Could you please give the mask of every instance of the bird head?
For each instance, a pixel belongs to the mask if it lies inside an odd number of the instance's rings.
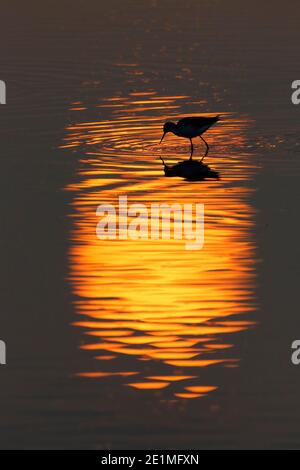
[[[165,136],[168,132],[173,132],[175,127],[176,127],[176,124],[172,122],[166,122],[163,127],[163,135],[160,141],[160,143],[162,142]]]

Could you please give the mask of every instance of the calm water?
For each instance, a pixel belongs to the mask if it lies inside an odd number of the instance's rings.
[[[191,448],[298,447],[300,372],[290,364],[290,346],[300,330],[298,310],[299,249],[298,245],[299,145],[297,124],[299,111],[290,102],[290,82],[298,77],[296,64],[299,7],[287,14],[275,2],[271,12],[258,12],[256,2],[242,9],[237,1],[189,1],[174,8],[174,2],[90,2],[90,9],[80,3],[72,12],[64,5],[55,13],[49,4],[26,13],[4,10],[7,23],[15,27],[4,30],[8,46],[3,53],[2,70],[10,91],[10,102],[1,113],[3,174],[9,174],[2,185],[5,220],[3,239],[3,317],[0,324],[0,335],[8,344],[8,366],[0,370],[1,448]],[[203,203],[205,207],[205,243],[202,250],[185,250],[185,240],[99,240],[96,236],[98,204],[118,204],[118,197],[127,195],[129,203]],[[211,150],[205,161],[220,174],[220,179],[198,182],[164,177],[160,155],[171,165],[189,155],[189,143],[169,134],[159,147],[163,122],[179,117],[213,113],[223,117],[206,135]],[[197,139],[194,158],[202,156],[203,144]],[[287,27],[282,30],[283,13]]]
[[[180,398],[199,398],[219,388],[218,367],[238,367],[239,355],[234,349],[234,335],[252,326],[254,322],[249,313],[254,310],[255,296],[255,247],[252,234],[254,210],[249,201],[252,191],[247,182],[255,170],[248,153],[239,153],[246,140],[245,134],[250,123],[224,114],[224,124],[211,131],[211,136],[219,150],[218,166],[225,174],[229,157],[235,170],[218,181],[188,183],[179,178],[166,180],[157,158],[160,152],[167,153],[157,145],[162,122],[176,113],[182,114],[186,108],[198,108],[188,96],[163,96],[154,91],[144,92],[133,92],[127,97],[108,97],[96,105],[103,117],[103,121],[87,122],[89,110],[84,102],[73,103],[74,119],[83,119],[67,127],[64,147],[84,156],[77,182],[67,188],[72,194],[74,228],[71,234],[72,243],[69,254],[70,270],[69,278],[76,301],[74,302],[75,312],[81,315],[75,325],[84,328],[82,350],[94,351],[95,360],[87,364],[88,369],[79,372],[79,376],[91,379],[122,377],[121,384],[140,390],[165,390],[157,395],[157,400],[172,400]],[[203,202],[205,206],[205,249],[198,251],[185,250],[185,240],[99,240],[94,232],[99,218],[95,215],[98,203],[117,204],[117,196],[128,196],[128,203],[190,203]],[[168,152],[184,158],[189,148],[183,147],[178,151],[176,139],[168,139]],[[204,368],[214,366],[213,384],[206,382]],[[110,383],[112,389],[120,385],[120,380]],[[224,157],[225,148],[232,155]]]

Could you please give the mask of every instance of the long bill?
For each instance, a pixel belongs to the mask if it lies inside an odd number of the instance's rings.
[[[166,134],[167,133],[163,133],[163,135],[159,143],[160,144],[161,144]]]

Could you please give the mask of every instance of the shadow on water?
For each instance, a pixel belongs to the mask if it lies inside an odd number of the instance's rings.
[[[160,158],[163,164],[165,176],[170,177],[181,177],[188,181],[203,181],[206,179],[219,179],[219,173],[200,161],[196,160],[189,159],[184,161],[179,162],[175,165],[171,166],[165,163],[164,159],[161,156]]]

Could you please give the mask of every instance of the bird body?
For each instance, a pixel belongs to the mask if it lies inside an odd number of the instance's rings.
[[[202,159],[207,155],[209,148],[207,142],[203,139],[202,134],[208,130],[211,126],[219,120],[219,116],[211,117],[201,116],[196,117],[187,117],[180,119],[177,123],[171,122],[166,122],[164,125],[162,138],[160,142],[162,142],[163,139],[168,132],[172,132],[179,137],[188,138],[191,144],[191,152],[190,159],[192,159],[193,151],[193,146],[192,139],[199,136],[206,146],[206,152]]]
[[[213,125],[220,118],[216,117],[211,118],[203,117],[189,117],[181,119],[177,122],[175,134],[178,136],[188,138],[193,138],[201,135]]]

